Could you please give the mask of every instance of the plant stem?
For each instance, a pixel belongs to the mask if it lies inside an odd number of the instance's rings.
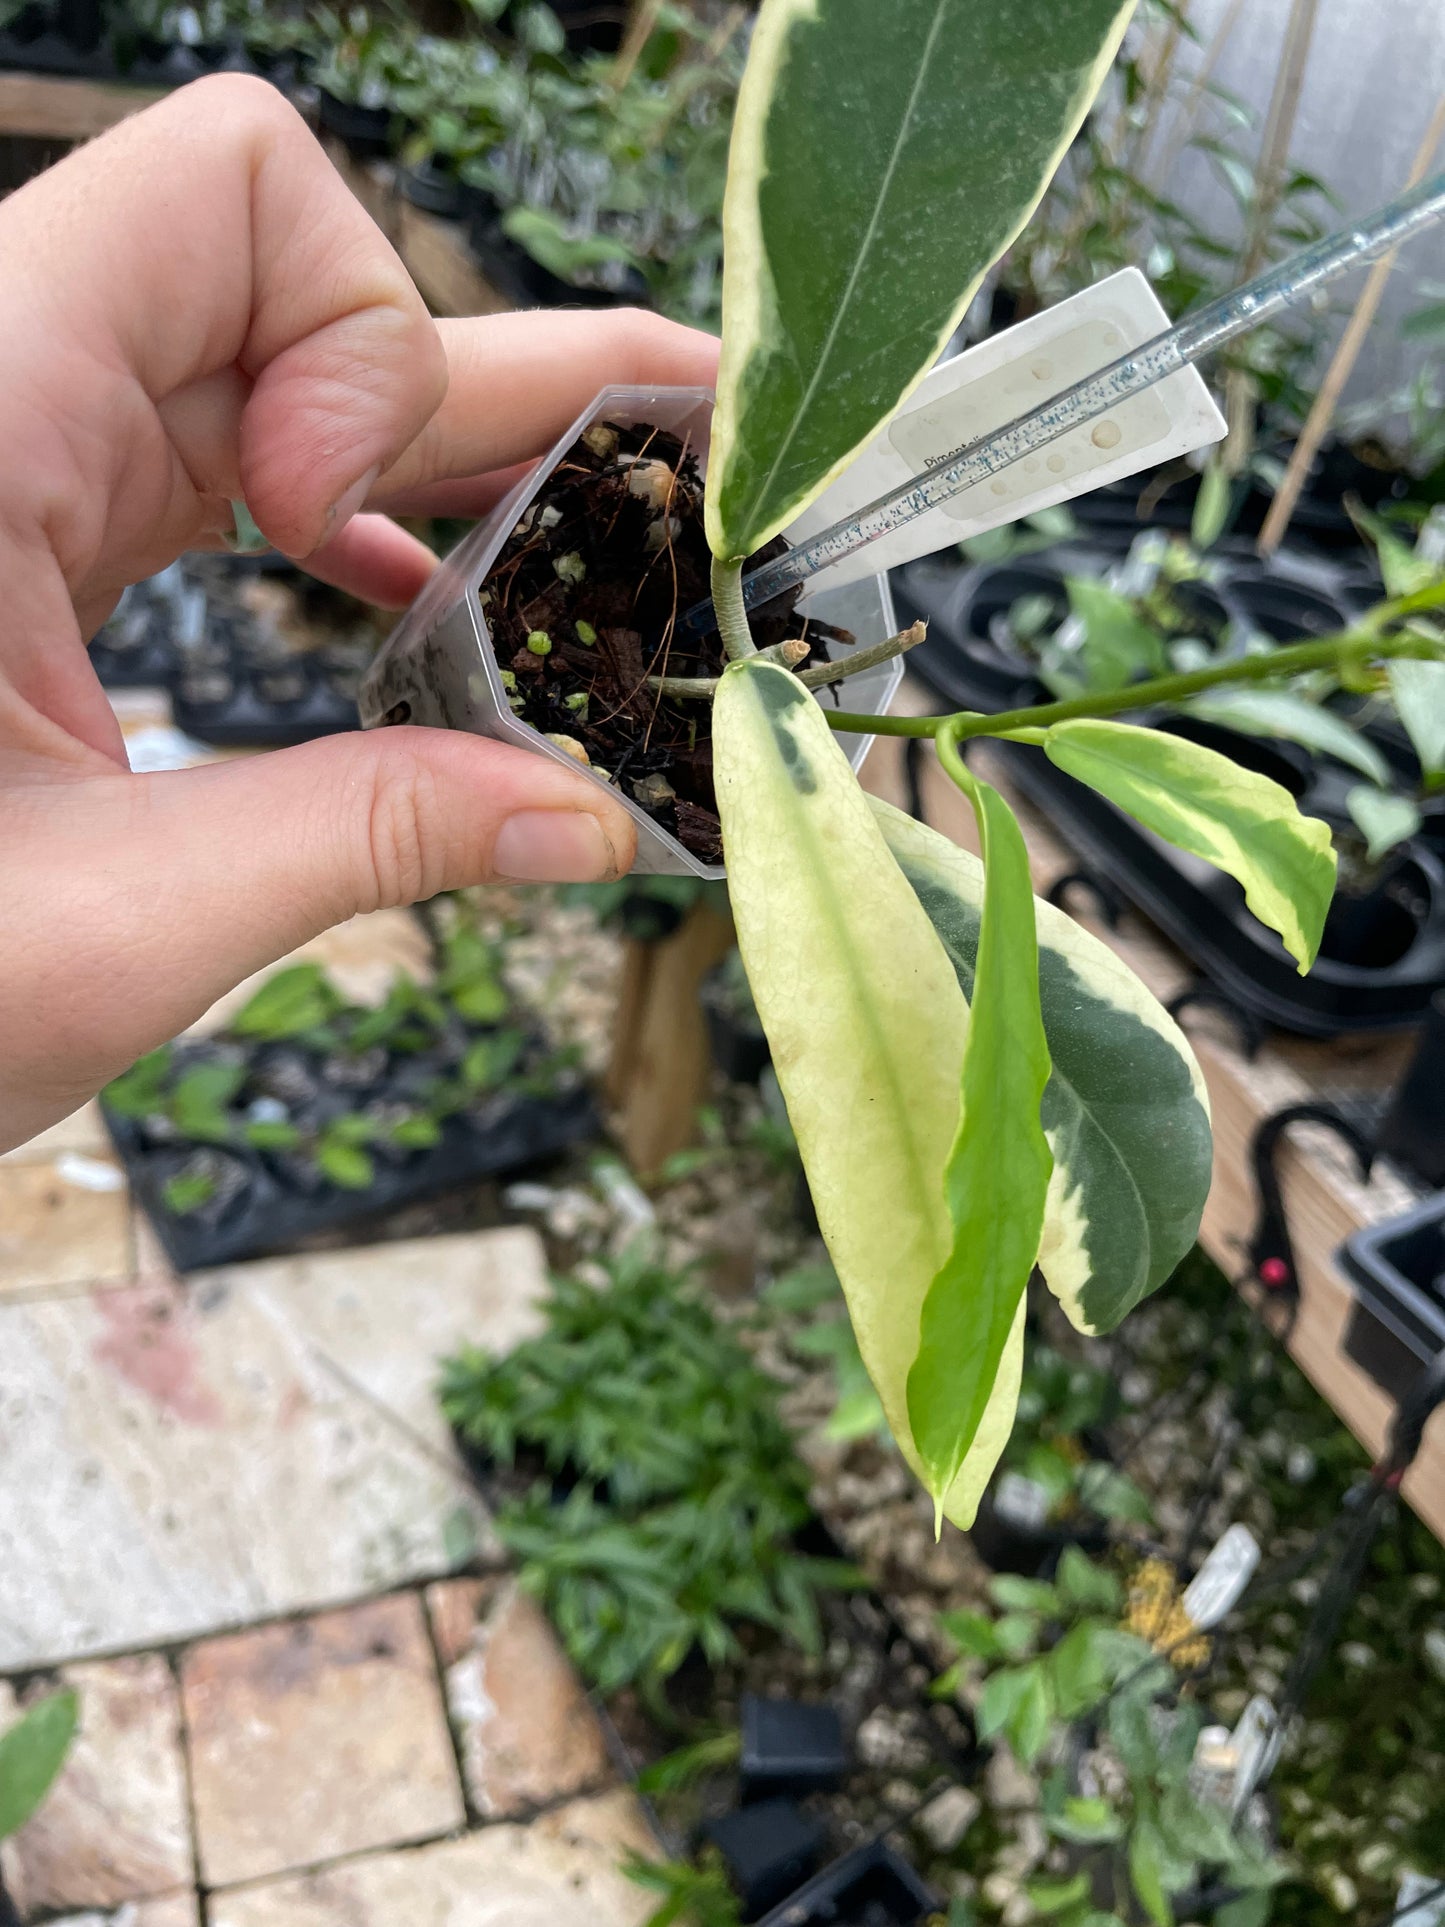
[[[753,641],[742,591],[742,570],[744,558],[725,560],[714,557],[711,566],[711,582],[714,610],[725,653],[730,661],[741,660],[757,652]]]
[[[1082,717],[1102,717],[1174,702],[1215,687],[1275,679],[1377,657],[1445,660],[1442,643],[1418,634],[1379,636],[1374,626],[1430,605],[1417,596],[1398,599],[1371,612],[1366,626],[1336,637],[1279,648],[1266,653],[1233,658],[1229,662],[1134,683],[1117,690],[1090,693],[1049,704],[989,714],[962,711],[945,717],[872,716],[838,711],[824,711],[834,730],[887,735],[940,737],[945,725],[955,742],[978,736],[1007,736],[1021,730],[1042,730],[1057,722]]]
[[[885,662],[922,642],[926,635],[926,624],[920,621],[898,635],[860,649],[840,661],[823,662],[797,673],[797,681],[811,689],[826,687]],[[719,685],[716,678],[648,677],[648,687],[670,697],[679,698],[711,699]],[[808,644],[800,641],[772,645],[753,652],[761,658],[776,660],[790,668],[808,652]],[[789,651],[799,652],[790,658]]]

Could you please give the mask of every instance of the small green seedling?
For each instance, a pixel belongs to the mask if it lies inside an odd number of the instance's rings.
[[[528,635],[526,641],[526,648],[533,654],[539,657],[545,657],[552,652],[552,642],[547,632],[542,630],[533,630]]]

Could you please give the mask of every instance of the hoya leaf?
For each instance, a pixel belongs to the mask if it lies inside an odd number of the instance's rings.
[[[996,1575],[989,1581],[988,1590],[991,1600],[1006,1612],[1047,1615],[1058,1610],[1059,1596],[1055,1587],[1044,1581],[1033,1580],[1016,1574],[1004,1573]]]
[[[1394,847],[1416,833],[1421,823],[1420,811],[1412,799],[1384,789],[1362,784],[1353,786],[1347,794],[1346,803],[1351,818],[1366,840],[1368,859],[1376,863]]]
[[[315,1153],[317,1166],[339,1188],[359,1190],[367,1188],[374,1181],[375,1167],[372,1158],[367,1151],[341,1137],[332,1136],[320,1143]]]
[[[1133,0],[1012,0],[1008,7],[944,0],[763,0],[735,113],[724,208],[723,346],[706,503],[709,542],[720,558],[744,557],[782,529],[846,465],[934,362],[957,326],[984,273],[1020,233],[1084,118],[1133,12]]]
[[[985,1684],[976,1709],[977,1730],[982,1740],[1002,1732],[1022,1764],[1032,1764],[1047,1737],[1053,1710],[1048,1678],[1042,1661],[1035,1661],[994,1673]]]
[[[1395,659],[1387,666],[1388,681],[1393,704],[1414,748],[1427,783],[1434,784],[1445,772],[1445,662],[1405,659]]]
[[[1125,963],[1063,912],[1036,901],[1041,1006],[1052,1066],[1040,1113],[1054,1161],[1038,1264],[1073,1322],[1086,1332],[1106,1331],[1167,1278],[1195,1242],[1211,1175],[1211,1141],[1206,1089],[1186,1039]],[[975,856],[876,799],[872,806],[890,848],[944,944],[965,996],[972,996],[983,891],[983,868]]]
[[[36,1702],[0,1738],[0,1841],[19,1830],[40,1805],[58,1775],[75,1734],[78,1718],[78,1698],[74,1689],[61,1690]]]
[[[906,1381],[917,1351],[923,1298],[953,1245],[943,1174],[957,1126],[967,1006],[948,956],[897,864],[818,704],[783,668],[751,658],[726,670],[714,706],[715,776],[738,939],[826,1242],[846,1298],[861,1353],[897,1443],[916,1472],[924,1470],[908,1421]],[[944,1502],[948,1516],[967,1526],[1012,1424],[1022,1360],[1022,1323],[1012,1338],[975,1455]]]
[[[962,1079],[961,1118],[943,1182],[953,1223],[953,1247],[929,1286],[922,1313],[919,1350],[907,1381],[908,1417],[936,1499],[942,1501],[974,1443],[1039,1249],[1052,1160],[1039,1115],[1050,1066],[1039,1003],[1036,933],[1027,849],[1017,822],[1005,800],[989,785],[975,781],[970,792],[978,818],[985,859],[984,903]]]
[[[1222,461],[1211,461],[1203,472],[1191,521],[1190,540],[1193,547],[1202,553],[1212,547],[1224,531],[1233,505],[1233,487],[1231,479]]]
[[[1050,1651],[1045,1660],[1059,1713],[1064,1719],[1072,1719],[1098,1706],[1106,1696],[1110,1684],[1107,1666],[1107,1644],[1099,1638],[1101,1629],[1085,1621],[1071,1628]]]
[[[1088,688],[1092,691],[1117,690],[1144,675],[1163,675],[1169,666],[1162,637],[1149,623],[1137,614],[1129,600],[1100,581],[1083,576],[1066,579],[1071,611],[1084,628],[1079,648],[1084,663]]]
[[[231,1021],[231,1028],[239,1035],[271,1041],[296,1036],[322,1025],[342,1007],[342,1001],[318,964],[304,963],[282,970],[269,977]]]
[[[1058,767],[1096,790],[1163,839],[1234,876],[1244,888],[1247,905],[1259,920],[1278,932],[1303,976],[1315,958],[1334,887],[1336,862],[1328,825],[1302,814],[1287,789],[1261,774],[1241,767],[1216,752],[1163,732],[1102,720],[1082,719],[1055,724],[1046,733],[1044,751]]]
[[[1284,689],[1223,688],[1189,700],[1186,712],[1247,735],[1289,740],[1336,759],[1382,786],[1389,782],[1388,765],[1376,746],[1332,711]]]

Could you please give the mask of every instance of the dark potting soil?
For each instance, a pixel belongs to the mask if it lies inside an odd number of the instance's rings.
[[[523,720],[608,777],[701,861],[716,862],[723,852],[712,777],[711,717],[707,702],[665,697],[648,686],[649,676],[716,677],[725,664],[719,637],[678,639],[677,620],[710,593],[710,556],[704,531],[702,480],[695,457],[678,437],[655,428],[601,423],[589,428],[568,451],[508,539],[480,593],[500,669],[515,679],[512,707]],[[752,615],[753,636],[761,647],[791,639],[852,641],[842,631],[795,617],[796,588]],[[759,552],[764,560],[787,546],[779,539]]]

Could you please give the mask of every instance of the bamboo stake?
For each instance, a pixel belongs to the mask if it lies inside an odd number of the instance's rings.
[[[620,93],[629,82],[648,40],[658,24],[662,9],[663,0],[634,0],[625,34],[609,78],[612,89]]]
[[[1275,86],[1273,90],[1256,171],[1256,197],[1238,275],[1241,282],[1250,280],[1260,269],[1267,253],[1271,227],[1281,194],[1302,86],[1318,11],[1318,0],[1292,0]],[[1220,458],[1226,474],[1233,478],[1242,472],[1252,449],[1254,382],[1246,370],[1235,367],[1226,379],[1226,413],[1231,425]]]
[[[1242,13],[1245,0],[1230,0],[1227,10],[1203,60],[1192,78],[1189,90],[1180,108],[1175,124],[1175,132],[1157,177],[1161,187],[1169,180],[1188,142],[1190,131],[1207,89]]]
[[[1261,556],[1273,555],[1285,535],[1312,463],[1330,426],[1340,398],[1376,316],[1399,250],[1382,257],[1371,269],[1319,389],[1280,486],[1275,495],[1257,542]],[[1405,185],[1413,186],[1423,178],[1445,133],[1445,95],[1437,104]]]

